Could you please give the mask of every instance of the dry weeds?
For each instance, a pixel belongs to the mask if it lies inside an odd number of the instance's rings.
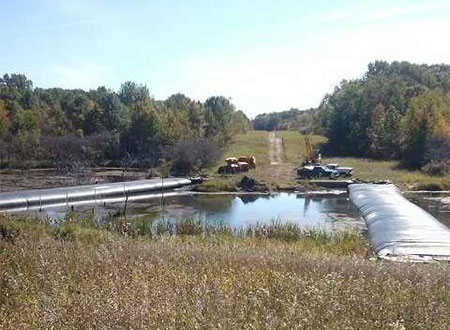
[[[259,229],[259,234],[244,235],[237,237],[225,231],[221,234],[199,234],[191,222],[188,232],[196,235],[145,235],[135,238],[84,226],[84,230],[56,230],[46,225],[2,219],[0,223],[0,329],[7,329],[234,329],[448,329],[450,322],[450,269],[448,264],[408,264],[388,263],[368,260],[365,242],[359,235],[351,234],[338,238],[315,232],[288,240],[274,234],[274,229]],[[353,246],[353,249],[339,249],[340,244]]]

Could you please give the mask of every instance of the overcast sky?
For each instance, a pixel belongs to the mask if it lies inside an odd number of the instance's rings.
[[[101,85],[118,91],[121,83],[130,80],[147,85],[154,98],[161,99],[178,92],[202,101],[211,95],[222,95],[232,98],[234,104],[253,118],[258,113],[283,110],[293,107],[303,109],[318,106],[323,96],[342,80],[362,76],[369,62],[376,60],[405,60],[417,63],[450,63],[450,1],[384,1],[332,1],[328,0],[302,1],[298,0],[220,1],[193,0],[189,1],[113,0],[0,0],[0,73],[24,73],[39,87],[57,87],[91,89]]]

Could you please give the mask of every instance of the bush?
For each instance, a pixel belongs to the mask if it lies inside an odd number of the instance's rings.
[[[433,160],[421,168],[426,173],[430,175],[439,176],[443,176],[449,173],[450,171],[450,162]]]
[[[62,224],[51,229],[51,231],[55,238],[62,241],[79,241],[88,244],[98,244],[104,242],[108,240],[110,236],[108,232],[100,230],[93,226],[88,225],[82,221],[76,222],[70,222]]]
[[[221,149],[219,145],[209,140],[201,138],[195,139],[186,139],[178,141],[173,147],[172,149],[166,152],[167,157],[172,161],[172,166],[171,171],[176,175],[185,175],[200,170],[205,167],[214,165],[222,154]]]
[[[203,226],[201,221],[197,219],[189,218],[186,219],[178,220],[175,225],[177,235],[201,235],[203,232]]]
[[[429,183],[418,184],[420,185],[417,187],[417,190],[432,191],[442,191],[446,190],[444,185],[441,183],[433,182],[431,182]]]

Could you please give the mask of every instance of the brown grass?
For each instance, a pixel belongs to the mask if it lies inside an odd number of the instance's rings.
[[[47,226],[34,223],[3,220],[0,232],[0,329],[7,329],[194,329],[266,329],[447,329],[450,322],[450,268],[448,264],[399,264],[371,261],[367,260],[364,249],[343,253],[337,249],[320,249],[330,241],[315,236],[287,242],[278,238],[240,237],[225,235],[202,235],[162,236],[153,239],[141,238],[135,239],[101,231],[96,240],[84,240],[82,234],[65,240]],[[316,245],[303,243],[308,239],[314,239]]]

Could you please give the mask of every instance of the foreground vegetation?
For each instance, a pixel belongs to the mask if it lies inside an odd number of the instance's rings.
[[[165,225],[151,236],[139,221],[132,226],[124,223],[115,229],[94,228],[89,222],[69,222],[59,227],[53,227],[35,222],[2,218],[0,224],[0,325],[1,329],[84,328],[134,329],[151,328],[246,328],[371,329],[446,329],[450,321],[450,281],[450,268],[448,264],[398,264],[370,261],[365,240],[357,233],[346,233],[331,235],[316,231],[302,232],[292,226],[272,226],[255,228],[252,233],[243,230],[239,236],[231,235],[225,226],[216,226],[205,233],[196,221],[188,220],[175,225],[180,235],[170,235]]]

